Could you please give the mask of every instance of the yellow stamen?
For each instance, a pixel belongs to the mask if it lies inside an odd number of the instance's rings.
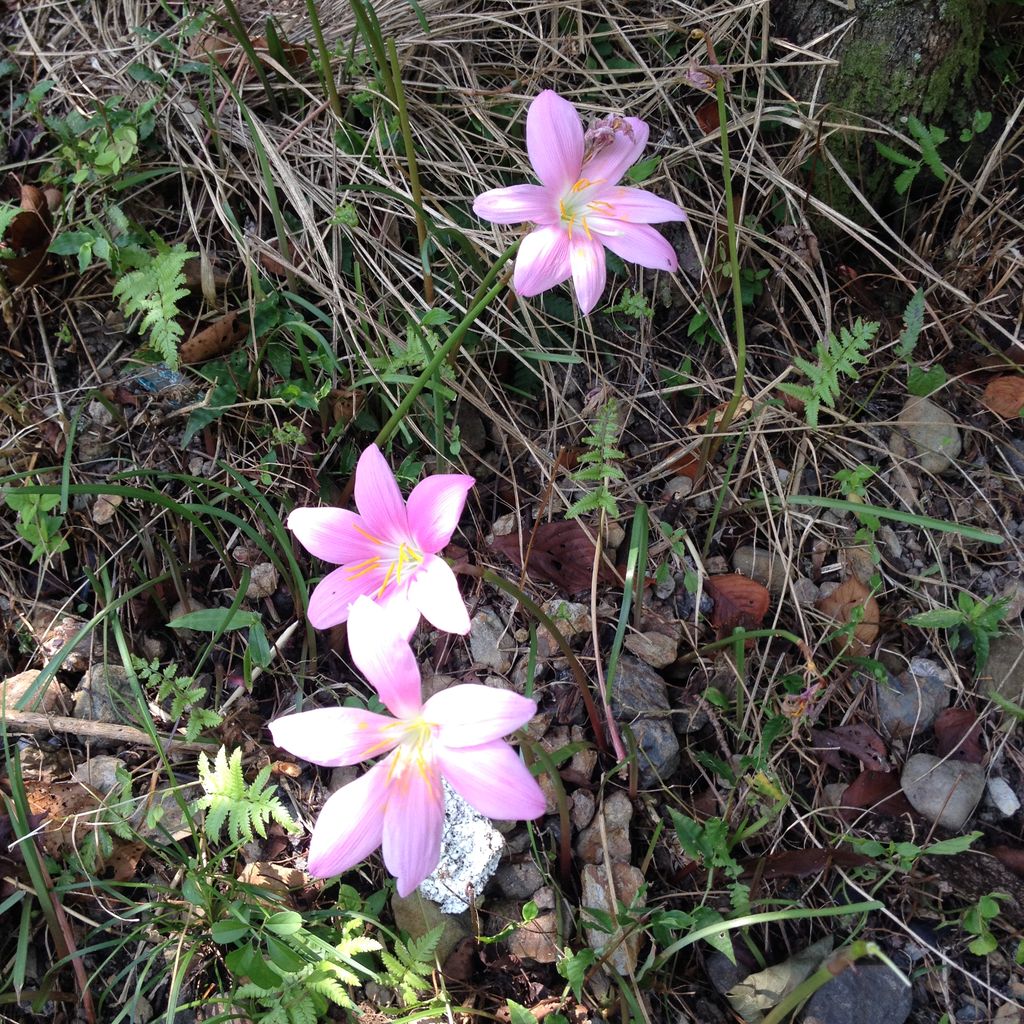
[[[348,579],[358,579],[374,571],[380,563],[380,559],[377,555],[349,566]]]
[[[355,530],[365,538],[374,544],[381,545],[383,542],[378,538],[372,535],[363,529],[357,524],[353,523],[352,525]]]

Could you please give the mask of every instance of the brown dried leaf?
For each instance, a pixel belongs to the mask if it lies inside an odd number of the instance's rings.
[[[135,878],[139,861],[148,847],[144,842],[129,842],[115,841],[114,851],[105,861],[103,866],[108,872],[112,872],[112,879],[116,881],[129,881]]]
[[[76,782],[37,782],[26,780],[25,787],[29,811],[40,818],[44,823],[39,833],[44,851],[49,855],[58,857],[70,851],[82,842],[87,833],[92,815],[101,802],[94,792]]]
[[[21,188],[20,204],[22,212],[15,216],[0,243],[0,251],[7,249],[13,254],[0,259],[0,267],[12,285],[18,286],[33,282],[38,276],[37,272],[45,260],[52,235],[52,217],[45,193],[41,189],[24,184]]]
[[[727,636],[737,625],[750,629],[759,629],[770,606],[770,594],[765,586],[741,574],[724,574],[707,577],[705,587],[715,604],[709,619],[720,637]]]
[[[709,421],[718,422],[730,403],[726,402],[714,407],[695,419],[686,424],[685,429],[698,433],[704,433],[707,429]],[[745,396],[739,403],[736,409],[731,422],[734,424],[748,414],[754,408],[754,402]]]
[[[876,772],[889,772],[893,769],[887,757],[887,747],[878,733],[865,724],[856,723],[829,729],[812,729],[811,734],[817,752],[821,754],[825,762],[839,770],[843,767],[836,751],[842,750],[858,758],[864,768]]]
[[[1017,419],[1024,415],[1024,376],[1014,374],[997,377],[988,384],[981,399],[983,405],[997,415],[1005,419]]]
[[[854,576],[841,583],[832,593],[817,602],[817,608],[826,615],[842,625],[850,623],[857,609],[863,608],[863,616],[855,628],[850,653],[859,656],[867,654],[869,645],[875,641],[879,632],[880,610],[879,606],[869,589]],[[838,637],[834,646],[841,647],[846,645],[846,637]]]
[[[92,507],[92,518],[94,523],[98,525],[104,525],[110,522],[116,514],[118,508],[123,501],[123,495],[110,495],[100,494],[95,500]]]
[[[832,848],[811,848],[799,850],[788,850],[741,862],[744,877],[759,877],[765,881],[783,878],[800,878],[819,874],[832,867],[855,868],[871,862],[871,858],[844,847]]]
[[[706,134],[710,134],[719,130],[720,122],[720,116],[716,99],[709,99],[695,109],[694,114],[700,128]]]
[[[948,757],[976,764],[982,764],[984,753],[981,744],[981,724],[974,712],[964,708],[947,708],[937,716],[933,727],[936,738],[936,755],[942,758]]]
[[[1002,845],[991,848],[990,853],[994,856],[1008,869],[1018,875],[1024,877],[1024,849]]]
[[[226,34],[204,33],[194,40],[189,48],[189,54],[195,60],[207,55],[227,71],[241,66],[246,66],[242,77],[247,80],[255,75],[255,71],[248,65],[245,50],[233,36]],[[281,48],[286,59],[294,66],[304,65],[308,60],[308,54],[304,47],[281,40]],[[269,65],[272,60],[269,55],[269,45],[266,36],[259,36],[249,38],[253,48],[261,63]]]
[[[302,889],[307,883],[307,877],[301,870],[290,868],[264,861],[248,862],[238,876],[240,882],[284,894],[289,891]]]
[[[853,820],[859,816],[853,809],[857,808],[871,811],[893,818],[915,813],[902,791],[898,774],[891,772],[878,772],[865,770],[846,788],[841,799],[841,803],[845,809],[839,813],[848,820]]]
[[[590,589],[596,547],[578,521],[542,523],[534,533],[532,548],[528,552],[526,571],[533,581],[556,583],[563,592],[571,595]],[[502,554],[518,567],[523,568],[518,531],[504,536],[496,536],[491,545],[492,549]],[[619,580],[611,568],[602,562],[598,575],[599,582],[615,584]],[[529,530],[524,528],[524,537],[529,538]]]
[[[227,314],[194,335],[180,346],[179,357],[181,365],[193,365],[222,355],[232,350],[246,335],[247,327],[236,310]]]

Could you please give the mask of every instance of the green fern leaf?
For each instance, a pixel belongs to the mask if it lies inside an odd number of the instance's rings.
[[[621,426],[618,401],[609,398],[599,409],[588,435],[584,437],[582,442],[587,449],[580,454],[577,461],[579,467],[571,474],[575,483],[597,483],[597,487],[572,504],[566,512],[566,519],[573,519],[592,511],[601,511],[610,518],[618,518],[620,511],[609,486],[611,481],[625,479],[625,475],[618,463],[627,457],[617,446]]]
[[[178,301],[188,294],[184,272],[185,262],[195,255],[180,244],[170,247],[158,241],[157,252],[137,268],[124,275],[114,286],[113,295],[119,301],[126,316],[143,315],[137,329],[141,332],[150,331],[149,344],[173,370],[177,368],[178,348],[184,333],[176,319],[180,312]]]
[[[900,359],[907,359],[913,352],[923,329],[925,308],[924,293],[922,289],[918,288],[908,303],[903,315],[903,330],[899,336],[895,352]]]

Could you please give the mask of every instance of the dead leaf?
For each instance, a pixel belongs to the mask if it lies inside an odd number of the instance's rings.
[[[899,778],[895,772],[880,772],[865,770],[845,790],[841,799],[842,808],[839,812],[843,818],[851,821],[859,817],[854,809],[868,810],[893,818],[915,813],[902,791]]]
[[[49,856],[59,857],[80,846],[88,833],[93,814],[102,802],[93,791],[76,782],[37,782],[26,780],[25,787],[29,811],[40,818],[43,823],[38,832],[44,850]]]
[[[1024,413],[1024,375],[1005,375],[996,378],[989,383],[982,396],[982,404],[991,411],[1002,418],[1011,420],[1020,418]]]
[[[1024,849],[1012,847],[1005,845],[999,845],[991,849],[990,853],[994,856],[1008,869],[1018,875],[1024,877]]]
[[[702,131],[707,134],[718,131],[720,126],[720,117],[717,103],[717,99],[708,99],[694,110],[694,115]]]
[[[290,868],[264,861],[254,861],[246,864],[238,876],[240,882],[283,894],[290,891],[302,889],[307,883],[307,877],[301,870]]]
[[[595,555],[595,546],[579,521],[570,521],[543,523],[534,532],[532,548],[528,551],[526,572],[534,582],[548,582],[556,584],[565,594],[576,594],[590,589]],[[496,536],[491,545],[492,549],[502,554],[518,567],[523,567],[518,531],[504,536]],[[598,571],[598,582],[613,583],[619,582],[616,573],[603,562]],[[528,543],[530,531],[524,527],[524,543]]]
[[[716,425],[728,407],[730,403],[726,402],[714,407],[695,419],[686,424],[685,429],[698,433],[704,433],[707,429],[709,421],[713,421]],[[731,421],[733,425],[748,414],[754,408],[754,401],[744,396],[738,404]]]
[[[181,365],[193,365],[225,354],[233,349],[245,336],[248,329],[236,310],[227,314],[194,335],[180,346],[179,359]]]
[[[38,276],[37,272],[45,260],[52,235],[52,217],[45,193],[34,186],[22,185],[20,201],[21,212],[14,217],[0,243],[0,265],[12,285],[19,286],[33,282]]]
[[[103,866],[115,881],[129,881],[135,878],[139,861],[148,847],[144,842],[124,842],[115,840],[115,845],[112,853],[104,862]]]
[[[189,48],[189,55],[195,60],[207,55],[226,70],[233,70],[244,66],[243,80],[248,80],[255,76],[255,70],[247,63],[248,59],[244,49],[235,37],[225,34],[203,33],[194,40]],[[302,66],[308,62],[308,53],[304,47],[280,40],[281,50],[285,58],[293,67]],[[260,62],[269,66],[274,59],[270,56],[269,42],[265,36],[250,37],[251,46]]]
[[[857,609],[863,609],[863,613],[854,630],[849,653],[858,656],[867,655],[869,645],[876,640],[879,632],[880,607],[869,589],[854,576],[842,583],[828,595],[817,602],[816,608],[842,626],[852,622]],[[832,645],[838,649],[846,646],[847,640],[844,635],[836,638]]]
[[[893,769],[887,757],[888,751],[885,743],[876,731],[861,722],[829,729],[812,729],[811,734],[816,750],[821,753],[826,763],[838,769],[842,769],[842,764],[836,752],[841,750],[858,758],[864,768],[876,772],[889,772]]]
[[[786,878],[801,878],[819,874],[832,867],[855,868],[871,862],[871,858],[855,852],[849,848],[841,846],[837,848],[813,848],[797,850],[788,850],[758,858],[740,861],[744,878],[757,877],[764,881]]]
[[[947,757],[981,765],[985,754],[981,745],[981,724],[974,712],[964,708],[947,708],[937,716],[933,727],[936,738],[936,755],[941,758]]]
[[[705,581],[705,588],[714,602],[714,607],[710,615],[710,621],[720,638],[728,635],[738,626],[748,629],[756,629],[760,627],[770,606],[770,594],[765,586],[741,574],[722,574],[708,577]]]

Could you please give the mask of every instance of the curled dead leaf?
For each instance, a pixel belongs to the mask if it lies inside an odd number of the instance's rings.
[[[748,629],[756,629],[760,627],[770,606],[770,594],[765,586],[741,574],[735,573],[710,576],[705,581],[705,588],[714,602],[710,620],[720,638],[728,635],[738,626]]]
[[[841,770],[843,766],[836,751],[844,751],[854,756],[862,763],[863,767],[876,772],[888,773],[892,770],[886,745],[876,731],[862,723],[854,723],[830,729],[811,729],[811,735],[815,749],[826,763]]]
[[[817,602],[817,609],[841,625],[847,625],[859,617],[850,642],[849,653],[862,657],[868,652],[868,648],[877,638],[879,632],[880,608],[868,587],[854,576],[842,583],[832,592]],[[845,634],[834,639],[833,646],[840,650],[847,645]]]
[[[11,284],[17,286],[33,283],[38,277],[38,271],[45,261],[52,234],[52,216],[45,192],[33,186],[23,185],[21,189],[20,202],[21,212],[14,217],[0,242],[0,267]]]
[[[80,846],[88,833],[93,815],[101,802],[92,790],[76,782],[25,781],[25,786],[27,801],[31,814],[39,817],[42,822],[38,832],[44,851],[50,856],[59,857]]]
[[[92,518],[94,523],[98,525],[105,525],[113,519],[124,497],[120,495],[112,495],[100,494],[95,500],[92,507]]]
[[[914,814],[913,809],[902,790],[898,773],[864,770],[846,789],[841,798],[841,816],[848,821],[856,820],[860,816],[856,809],[868,810],[889,817],[895,818]]]
[[[717,423],[730,405],[728,402],[717,405],[702,415],[686,424],[685,429],[701,434],[707,430],[709,422]],[[747,415],[754,408],[754,401],[744,396],[738,404],[731,422],[734,424]]]
[[[983,405],[997,415],[1005,419],[1017,419],[1024,415],[1024,376],[1014,374],[997,377],[988,384],[981,399]]]
[[[233,349],[246,335],[247,327],[236,310],[227,314],[194,335],[180,346],[179,359],[181,365],[193,365],[225,354]]]
[[[534,533],[532,548],[528,551],[526,569],[528,575],[535,581],[555,583],[566,594],[574,594],[590,589],[596,547],[580,522],[570,520],[540,524]],[[519,533],[514,532],[505,536],[495,536],[491,548],[505,556],[519,568],[523,567]],[[610,566],[602,563],[598,575],[599,582],[616,583],[619,579]],[[529,528],[524,527],[524,540],[528,541],[530,534]]]
[[[933,727],[936,738],[936,756],[980,764],[984,761],[984,751],[981,744],[981,724],[975,712],[965,708],[954,707],[944,709],[936,718]]]
[[[307,883],[307,877],[301,870],[286,867],[265,861],[253,861],[246,864],[238,876],[240,882],[284,894],[291,890],[302,889]]]

